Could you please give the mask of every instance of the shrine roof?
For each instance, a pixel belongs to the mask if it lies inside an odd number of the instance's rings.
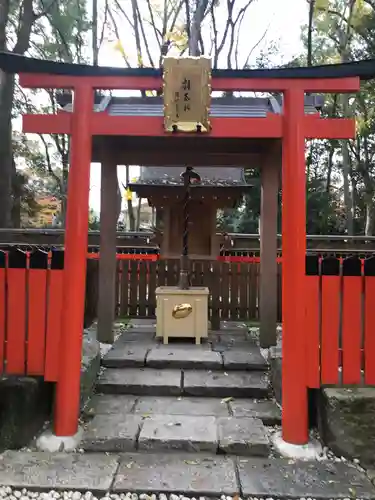
[[[198,166],[193,169],[200,175],[201,179],[200,184],[193,184],[193,187],[240,187],[238,188],[251,187],[246,182],[244,172],[244,168],[239,166],[225,167],[222,166],[218,167],[213,166],[207,167],[200,167]],[[150,186],[158,186],[179,187],[183,185],[183,181],[180,174],[185,171],[185,165],[179,166],[169,166],[141,167],[139,180],[131,184],[136,189],[137,185]]]
[[[280,114],[282,111],[282,95],[266,97],[213,97],[211,101],[210,114],[213,117],[225,117],[238,118],[236,117],[251,118],[264,117],[269,113]],[[105,112],[113,116],[163,116],[163,97],[132,97],[102,96],[96,95],[94,107],[94,111],[99,112]],[[323,97],[316,95],[305,96],[305,114],[315,113],[323,106]],[[64,111],[71,112],[72,110],[71,95],[67,94],[60,94],[58,100]]]

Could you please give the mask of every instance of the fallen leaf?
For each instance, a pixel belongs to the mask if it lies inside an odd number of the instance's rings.
[[[233,397],[225,397],[227,398],[223,398],[221,401],[222,404],[229,402],[233,400]]]

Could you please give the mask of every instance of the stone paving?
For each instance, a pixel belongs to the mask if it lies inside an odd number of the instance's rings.
[[[154,340],[155,326],[149,322],[129,329],[121,336],[104,359],[105,368],[97,385],[97,392],[82,414],[85,429],[82,447],[75,453],[55,453],[24,451],[7,451],[0,455],[0,496],[6,500],[51,499],[78,500],[82,491],[86,500],[103,498],[112,500],[168,500],[177,500],[185,498],[268,499],[375,499],[375,490],[369,478],[360,467],[343,461],[329,460],[310,462],[270,458],[269,426],[280,424],[280,409],[270,395],[266,362],[253,339],[248,339],[245,327],[229,323],[224,324],[221,332],[212,333],[206,344],[198,347],[180,343],[163,346]]]
[[[344,463],[324,462],[301,462],[288,460],[253,458],[235,458],[206,454],[196,455],[176,453],[171,454],[133,453],[112,454],[96,453],[78,454],[8,451],[0,455],[0,485],[7,485],[19,490],[24,489],[42,491],[89,491],[98,497],[102,497],[110,492],[119,494],[128,492],[141,493],[166,493],[181,494],[195,497],[204,496],[215,498],[225,495],[258,498],[287,498],[291,499],[308,498],[321,499],[348,498],[375,499],[375,489],[364,473],[352,466]]]
[[[129,399],[124,401],[125,411],[108,401],[108,408],[104,406],[100,398],[97,405],[90,408],[96,413],[92,420],[87,424],[82,445],[83,449],[89,451],[102,451],[107,452],[145,450],[154,452],[179,450],[189,452],[204,452],[259,456],[268,456],[270,447],[268,433],[260,418],[230,416],[228,406],[217,401],[174,400],[170,398],[159,398],[148,400],[144,398],[134,402],[133,413],[129,413],[130,403]],[[274,411],[275,416],[279,416],[276,405]],[[109,406],[114,410],[119,409],[112,413],[108,410]]]
[[[123,333],[103,359],[104,370],[97,383],[97,393],[86,410],[85,415],[87,421],[82,448],[87,451],[117,452],[121,451],[206,453],[251,456],[268,456],[270,449],[269,433],[265,426],[280,423],[280,409],[271,398],[267,362],[252,338],[248,338],[246,326],[226,322],[220,332],[212,332],[204,344],[198,346],[184,339],[164,345],[155,339],[155,324],[145,322],[141,324],[135,323]]]

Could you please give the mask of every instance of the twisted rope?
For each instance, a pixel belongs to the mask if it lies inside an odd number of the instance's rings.
[[[189,241],[189,216],[190,218],[189,207],[191,198],[190,193],[190,189],[191,181],[200,182],[200,175],[194,171],[193,168],[188,166],[181,176],[184,182],[185,191],[183,205],[183,230],[182,251],[180,268],[179,285],[180,289],[187,289],[190,287],[189,270],[189,261],[188,259],[189,249],[188,245]]]

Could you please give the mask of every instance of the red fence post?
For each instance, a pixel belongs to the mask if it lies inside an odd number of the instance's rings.
[[[339,344],[340,326],[340,302],[341,288],[340,265],[340,260],[334,256],[322,259],[321,267],[322,281],[321,304],[321,370],[320,372],[321,384],[335,385],[339,383],[339,372],[338,370],[340,362]]]
[[[2,373],[4,369],[4,357],[5,337],[6,333],[5,329],[6,325],[6,271],[7,255],[4,251],[0,250],[0,372]]]
[[[375,309],[374,305],[375,289],[375,257],[372,257],[364,261],[365,289],[364,312],[364,338],[365,360],[365,384],[371,385],[375,385],[375,364],[374,360],[375,346]]]
[[[308,443],[308,409],[304,328],[305,324],[305,264],[306,242],[306,201],[304,115],[304,92],[302,88],[296,88],[285,90],[283,102],[283,145],[282,168],[282,245],[283,259],[282,282],[282,316],[283,328],[282,351],[282,392],[283,396],[282,419],[282,432],[284,441],[297,445]]]
[[[26,291],[28,258],[26,253],[17,249],[11,249],[8,254],[8,267],[6,273],[6,278],[7,308],[6,315],[7,319],[6,334],[6,374],[23,375],[26,371],[26,325],[27,303]]]
[[[306,381],[307,387],[312,388],[320,388],[320,301],[321,287],[320,272],[319,257],[310,255],[306,257],[306,279],[305,277],[306,288],[305,292],[308,299],[306,306],[305,328],[306,342],[306,370],[307,374]]]
[[[46,344],[45,367],[45,381],[57,382],[59,373],[59,356],[61,332],[61,323],[63,295],[64,251],[52,251],[50,268],[48,272],[47,311]]]
[[[28,307],[28,316],[27,320],[28,330],[27,357],[27,374],[32,375],[44,375],[45,351],[46,318],[47,298],[47,278],[48,256],[46,252],[36,250],[30,254],[30,260],[28,276],[28,289],[27,293]]]
[[[74,89],[74,106],[72,118],[71,155],[71,163],[68,182],[68,192],[67,215],[65,237],[65,257],[63,291],[62,326],[60,344],[60,363],[56,394],[55,433],[59,436],[71,436],[77,433],[78,427],[80,396],[80,382],[82,339],[84,319],[85,289],[87,257],[89,202],[90,167],[91,159],[91,117],[93,110],[93,91],[91,87],[84,83]]]
[[[343,260],[342,309],[342,380],[344,385],[361,384],[361,376],[362,354],[361,350],[362,334],[362,290],[363,286],[362,271],[362,264],[359,258],[355,257],[350,257]]]

